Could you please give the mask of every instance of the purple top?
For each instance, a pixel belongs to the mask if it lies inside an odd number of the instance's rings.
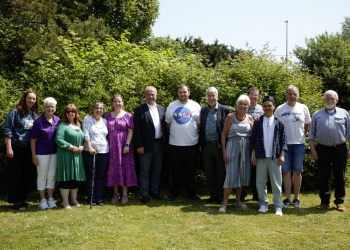
[[[48,122],[44,114],[42,114],[39,118],[35,120],[31,131],[31,138],[33,139],[37,139],[35,148],[37,156],[38,155],[46,155],[53,154],[57,153],[57,146],[55,140],[57,128],[60,121],[60,120],[57,116],[53,115],[53,119],[52,124]]]

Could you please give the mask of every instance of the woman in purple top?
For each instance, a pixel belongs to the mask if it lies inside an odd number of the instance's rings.
[[[34,121],[33,127],[31,133],[31,141],[30,145],[31,147],[33,164],[37,167],[37,188],[39,192],[40,198],[39,208],[43,210],[50,208],[57,208],[53,198],[53,193],[55,186],[55,179],[57,156],[57,146],[55,140],[56,132],[60,119],[53,114],[56,110],[57,101],[53,97],[49,97],[44,100],[44,113],[38,119]],[[45,189],[48,189],[48,199],[45,198]]]
[[[112,100],[113,110],[112,112],[106,114],[105,118],[107,121],[108,135],[108,139],[110,150],[109,168],[107,173],[106,182],[106,186],[114,186],[114,195],[111,201],[116,203],[119,199],[118,187],[122,185],[123,195],[121,200],[122,204],[128,202],[127,187],[133,186],[137,186],[137,179],[134,164],[133,148],[130,144],[132,138],[134,126],[132,115],[123,110],[124,106],[124,103],[121,95],[115,95]]]

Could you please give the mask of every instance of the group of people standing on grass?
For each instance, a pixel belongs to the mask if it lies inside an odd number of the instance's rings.
[[[92,205],[104,205],[103,186],[113,186],[117,193],[118,187],[122,185],[123,197],[113,197],[112,202],[120,200],[124,203],[128,202],[127,187],[136,185],[137,181],[131,142],[134,127],[132,115],[123,110],[124,103],[121,95],[115,95],[112,102],[113,110],[103,118],[104,105],[101,101],[93,104],[91,115],[84,118],[83,127],[80,123],[78,109],[71,103],[64,108],[61,121],[55,114],[57,102],[54,98],[49,97],[44,100],[44,113],[39,118],[39,101],[37,95],[34,91],[26,91],[20,100],[8,114],[3,125],[3,134],[5,138],[8,173],[8,202],[13,204],[12,209],[22,211],[32,206],[27,202],[29,175],[32,166],[35,165],[37,170],[37,187],[40,197],[39,209],[57,208],[53,196],[55,185],[58,181],[62,200],[62,206],[66,209],[71,209],[71,206],[81,206],[77,199],[79,182],[86,180],[88,198]],[[47,200],[45,193],[47,188]]]
[[[176,200],[180,192],[181,176],[185,175],[186,191],[188,198],[194,201],[201,200],[196,191],[196,178],[197,154],[199,149],[206,172],[207,184],[210,197],[207,201],[221,204],[218,212],[225,213],[228,205],[228,200],[233,188],[236,193],[235,205],[243,209],[248,207],[242,203],[247,194],[245,188],[251,185],[253,194],[253,200],[257,200],[260,207],[258,211],[265,214],[268,204],[266,183],[269,175],[272,189],[275,215],[283,216],[282,208],[289,205],[300,208],[300,191],[305,150],[305,137],[308,132],[312,158],[317,162],[319,168],[321,204],[316,208],[325,209],[330,208],[330,172],[333,171],[335,188],[335,204],[340,212],[344,210],[346,160],[350,157],[350,149],[346,150],[346,140],[350,135],[350,119],[347,111],[336,107],[338,97],[336,92],[329,90],[324,95],[325,108],[316,112],[311,120],[308,107],[298,102],[299,90],[291,84],[286,91],[287,102],[277,107],[273,97],[265,96],[262,101],[262,106],[258,104],[259,90],[255,87],[250,88],[248,95],[242,95],[237,99],[235,112],[231,113],[228,107],[218,103],[218,90],[214,87],[208,88],[206,92],[207,105],[201,108],[198,103],[190,99],[190,87],[182,83],[177,89],[178,99],[165,108],[157,103],[157,89],[151,86],[147,87],[144,93],[146,102],[134,110],[134,116],[124,110],[124,103],[121,95],[115,95],[112,100],[113,111],[104,115],[104,103],[98,102],[94,103],[90,116],[85,117],[81,127],[77,108],[72,104],[65,106],[61,121],[55,114],[57,102],[51,96],[44,100],[44,113],[39,117],[39,102],[35,92],[27,91],[6,117],[3,127],[3,134],[5,138],[8,170],[8,200],[14,210],[24,210],[32,205],[26,202],[30,165],[35,164],[38,173],[37,186],[40,197],[39,209],[57,208],[53,196],[55,181],[59,183],[63,207],[70,210],[72,206],[81,206],[77,199],[79,181],[86,181],[86,188],[90,205],[104,205],[103,186],[113,187],[114,193],[111,202],[128,202],[127,188],[138,184],[135,169],[133,144],[140,158],[140,194],[142,203],[150,203],[150,198],[164,200],[159,191],[164,152],[168,150],[170,163],[170,193],[166,200],[170,202]],[[282,202],[282,178],[287,199]],[[293,185],[294,198],[290,197]],[[118,191],[122,186],[122,196]],[[47,200],[45,193],[47,188]]]
[[[302,181],[303,162],[305,153],[305,138],[308,132],[312,158],[317,162],[320,178],[320,193],[321,203],[316,209],[330,209],[330,196],[331,192],[330,173],[333,172],[335,189],[335,198],[334,202],[338,211],[344,212],[346,160],[350,158],[350,149],[346,149],[346,139],[350,140],[350,118],[347,111],[336,107],[338,96],[335,91],[329,90],[325,92],[323,100],[325,107],[314,114],[312,120],[307,106],[298,102],[299,92],[297,87],[290,85],[286,91],[287,102],[277,107],[274,98],[270,96],[265,96],[262,101],[262,106],[257,103],[259,96],[259,90],[255,87],[250,88],[248,95],[241,95],[237,100],[235,112],[230,113],[226,107],[217,103],[218,93],[215,88],[209,88],[206,93],[208,105],[202,108],[201,117],[202,123],[200,144],[207,175],[207,184],[211,195],[208,201],[220,203],[219,213],[225,213],[227,208],[229,195],[234,187],[236,191],[235,206],[245,209],[248,207],[242,202],[247,194],[243,187],[252,186],[253,200],[258,201],[260,213],[265,213],[268,207],[267,190],[266,184],[269,176],[271,184],[275,214],[279,216],[283,215],[282,208],[291,205],[300,209],[300,189]],[[282,179],[286,197],[282,202]],[[294,198],[290,199],[293,186]],[[215,124],[215,128],[207,124]],[[315,140],[318,140],[315,148]]]

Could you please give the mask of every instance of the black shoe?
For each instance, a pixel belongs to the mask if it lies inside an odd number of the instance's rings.
[[[167,199],[167,201],[171,202],[175,200],[176,200],[177,196],[178,195],[171,194]]]
[[[244,202],[247,195],[247,193],[242,193],[240,199],[241,202]]]
[[[201,201],[200,197],[195,194],[191,194],[193,195],[188,195],[188,198],[194,201]]]
[[[258,196],[253,196],[252,199],[252,201],[259,201],[259,200]]]
[[[207,199],[206,202],[209,203],[213,203],[217,201],[218,200],[216,196],[209,196],[211,197]]]
[[[142,195],[141,202],[144,203],[149,203],[149,199],[148,195]]]
[[[290,205],[294,205],[293,204],[287,197],[283,202],[284,203],[284,207],[286,207]]]
[[[223,200],[223,197],[217,197],[217,202],[218,204],[222,204]]]
[[[162,198],[158,193],[153,193],[155,194],[150,194],[150,198],[151,197],[157,200],[163,200],[163,196]]]

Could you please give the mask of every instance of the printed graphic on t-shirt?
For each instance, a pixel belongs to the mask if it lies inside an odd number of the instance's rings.
[[[28,130],[32,129],[34,121],[35,120],[25,120],[24,123],[24,129]]]
[[[300,119],[301,113],[293,112],[292,112],[286,112],[282,114],[282,117],[287,117],[287,118],[291,117],[293,118],[293,122],[297,122],[302,120]]]
[[[187,123],[191,120],[192,116],[192,112],[188,108],[184,107],[180,107],[176,109],[173,114],[173,117],[176,122],[176,123],[181,124],[185,124]]]

